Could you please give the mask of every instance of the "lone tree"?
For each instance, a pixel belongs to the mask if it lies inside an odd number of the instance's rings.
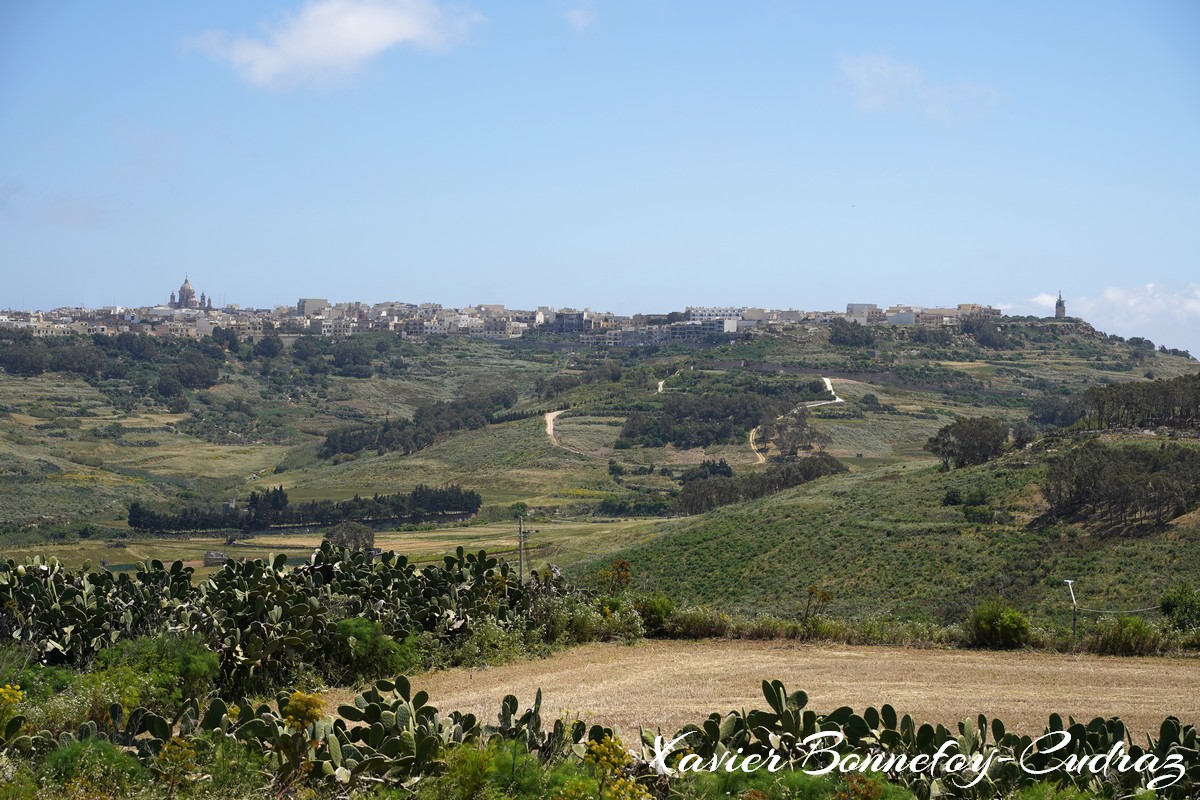
[[[329,529],[324,537],[332,544],[354,551],[365,551],[374,547],[374,531],[368,526],[353,522],[343,522]]]
[[[985,463],[992,458],[1003,453],[1008,440],[1008,426],[1001,420],[989,416],[959,420],[940,429],[936,435],[929,439],[924,449],[940,457],[945,470],[952,464],[956,468]]]
[[[815,428],[809,423],[806,409],[799,408],[778,419],[764,424],[762,428],[763,438],[773,442],[778,452],[777,459],[784,462],[797,461],[801,456],[801,451],[811,451],[815,447],[822,452],[829,441],[829,437]]]

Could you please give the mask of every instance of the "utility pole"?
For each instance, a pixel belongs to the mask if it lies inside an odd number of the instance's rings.
[[[522,584],[524,583],[524,549],[526,536],[523,521],[523,517],[518,516],[518,549],[519,571],[519,577]]]
[[[1064,580],[1063,582],[1068,586],[1070,593],[1073,608],[1072,621],[1072,641],[1075,641],[1077,633],[1077,613],[1078,609],[1076,599],[1073,590],[1073,580]]]

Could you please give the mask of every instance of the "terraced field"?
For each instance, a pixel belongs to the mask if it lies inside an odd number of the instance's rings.
[[[180,560],[204,574],[202,563],[206,551],[220,551],[233,558],[264,558],[281,553],[297,560],[307,558],[320,543],[321,537],[316,534],[261,535],[229,546],[223,536],[198,536],[187,538],[135,538],[113,543],[83,540],[71,543],[23,545],[7,548],[3,557],[19,559],[50,552],[69,567],[79,567],[87,560],[98,566],[104,561],[112,570],[131,569],[139,561],[157,559],[165,563]],[[620,548],[641,542],[653,535],[655,522],[636,520],[593,522],[545,522],[530,524],[527,542],[527,566],[541,570],[548,564],[564,567],[608,555]],[[482,549],[516,562],[517,527],[515,521],[483,525],[445,526],[433,530],[387,531],[376,533],[376,546],[403,554],[420,564],[437,561],[460,546],[472,552]]]

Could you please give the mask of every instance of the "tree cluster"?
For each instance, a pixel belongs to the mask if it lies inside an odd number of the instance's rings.
[[[1029,420],[1037,424],[1048,427],[1066,427],[1073,424],[1081,418],[1082,412],[1079,408],[1079,404],[1063,397],[1051,396],[1045,396],[1034,399],[1029,416]]]
[[[794,462],[770,466],[765,470],[736,477],[717,477],[689,482],[682,489],[678,499],[680,511],[687,514],[703,513],[717,507],[759,498],[811,481],[823,476],[847,471],[847,467],[834,457],[822,453]]]
[[[312,525],[329,525],[351,521],[388,520],[447,513],[476,513],[482,504],[482,499],[477,492],[452,485],[436,488],[420,485],[411,492],[362,498],[358,496],[346,501],[313,501],[292,505],[282,487],[251,493],[243,509],[224,507],[187,506],[176,512],[156,511],[136,501],[129,506],[128,520],[131,528],[144,531],[247,530],[263,530],[275,526]]]
[[[750,430],[775,419],[813,396],[815,385],[819,385],[818,397],[828,397],[823,382],[814,381],[803,384],[787,383],[775,384],[758,381],[743,390],[729,394],[706,393],[702,394],[685,393],[668,395],[661,411],[630,413],[622,430],[617,447],[641,446],[656,447],[672,444],[681,448],[704,447],[715,444],[731,444],[744,442]]]
[[[957,468],[984,463],[1004,452],[1008,440],[1009,428],[1003,421],[990,417],[980,417],[959,420],[941,428],[935,436],[930,438],[923,448],[941,458],[944,469],[952,465]]]
[[[802,452],[811,451],[815,446],[823,450],[831,438],[810,424],[806,409],[799,408],[766,423],[759,429],[760,440],[772,442],[776,449],[775,459],[781,461],[793,461],[801,457]]]
[[[994,321],[985,317],[967,317],[961,321],[961,331],[972,337],[980,346],[992,349],[1014,349],[1017,345],[1008,338]]]
[[[681,483],[686,484],[696,480],[704,480],[715,477],[725,477],[730,478],[734,476],[733,470],[724,458],[718,460],[704,459],[699,466],[684,471],[680,477]]]
[[[1180,428],[1195,428],[1200,426],[1200,372],[1171,379],[1163,379],[1147,382],[1131,382],[1091,388],[1083,393],[1081,405],[1085,427],[1093,429],[1124,428],[1151,428],[1161,426]]]
[[[641,516],[667,516],[673,509],[671,502],[667,500],[642,498],[624,499],[613,497],[606,497],[598,504],[596,513],[602,516],[622,517]]]
[[[360,523],[352,522],[345,522],[334,526],[325,532],[324,538],[337,547],[345,548],[351,551],[364,551],[374,548],[374,531],[369,527]]]
[[[868,347],[874,343],[874,332],[856,321],[848,321],[842,318],[835,318],[830,325],[830,333],[829,342],[834,345],[854,347]]]
[[[376,450],[380,453],[394,451],[410,454],[433,444],[439,434],[460,430],[476,430],[490,424],[494,413],[510,408],[517,401],[516,391],[509,386],[493,390],[475,393],[463,398],[449,401],[440,401],[419,406],[410,420],[388,420],[380,424],[355,426],[335,429],[328,433],[320,451],[321,458],[331,458],[340,454]]]
[[[1160,523],[1186,513],[1200,501],[1200,449],[1174,444],[1152,447],[1133,445],[1111,445],[1092,440],[1059,456],[1050,463],[1042,488],[1054,515],[1123,523],[1133,520],[1151,520]]]
[[[0,330],[0,368],[13,375],[34,376],[47,372],[60,372],[75,375],[94,384],[104,381],[130,381],[140,394],[156,389],[165,398],[181,396],[185,389],[202,389],[211,387],[217,382],[221,365],[231,356],[247,361],[257,357],[269,359],[279,355],[283,348],[282,339],[271,329],[253,347],[239,341],[235,331],[217,327],[211,336],[200,340],[158,339],[150,335],[125,332],[112,336],[98,334],[93,336],[76,335],[38,339],[23,331]]]
[[[580,385],[604,382],[614,383],[620,381],[623,373],[621,365],[617,360],[606,359],[593,368],[577,374],[563,373],[544,378],[538,378],[534,386],[534,392],[539,399],[545,400],[552,399]]]

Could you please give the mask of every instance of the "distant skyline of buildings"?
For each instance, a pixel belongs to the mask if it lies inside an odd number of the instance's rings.
[[[829,324],[838,318],[864,325],[955,327],[970,317],[1000,318],[1002,311],[990,305],[974,303],[929,307],[897,303],[884,309],[874,303],[848,303],[845,310],[805,310],[742,306],[688,306],[679,310],[622,315],[584,308],[541,306],[530,309],[513,309],[501,304],[481,304],[453,309],[434,303],[344,301],[332,304],[327,298],[302,297],[294,304],[263,308],[245,308],[233,303],[214,308],[211,294],[196,293],[188,275],[163,305],[133,307],[117,306],[90,308],[67,306],[46,311],[10,310],[0,312],[0,327],[29,330],[35,336],[86,334],[115,334],[127,331],[192,338],[211,335],[218,326],[252,340],[272,329],[282,335],[314,334],[339,338],[370,331],[388,331],[410,338],[433,334],[464,335],[493,339],[517,339],[531,333],[577,336],[583,345],[630,346],[739,334],[755,328],[799,324]],[[1054,317],[1067,317],[1060,291]]]

